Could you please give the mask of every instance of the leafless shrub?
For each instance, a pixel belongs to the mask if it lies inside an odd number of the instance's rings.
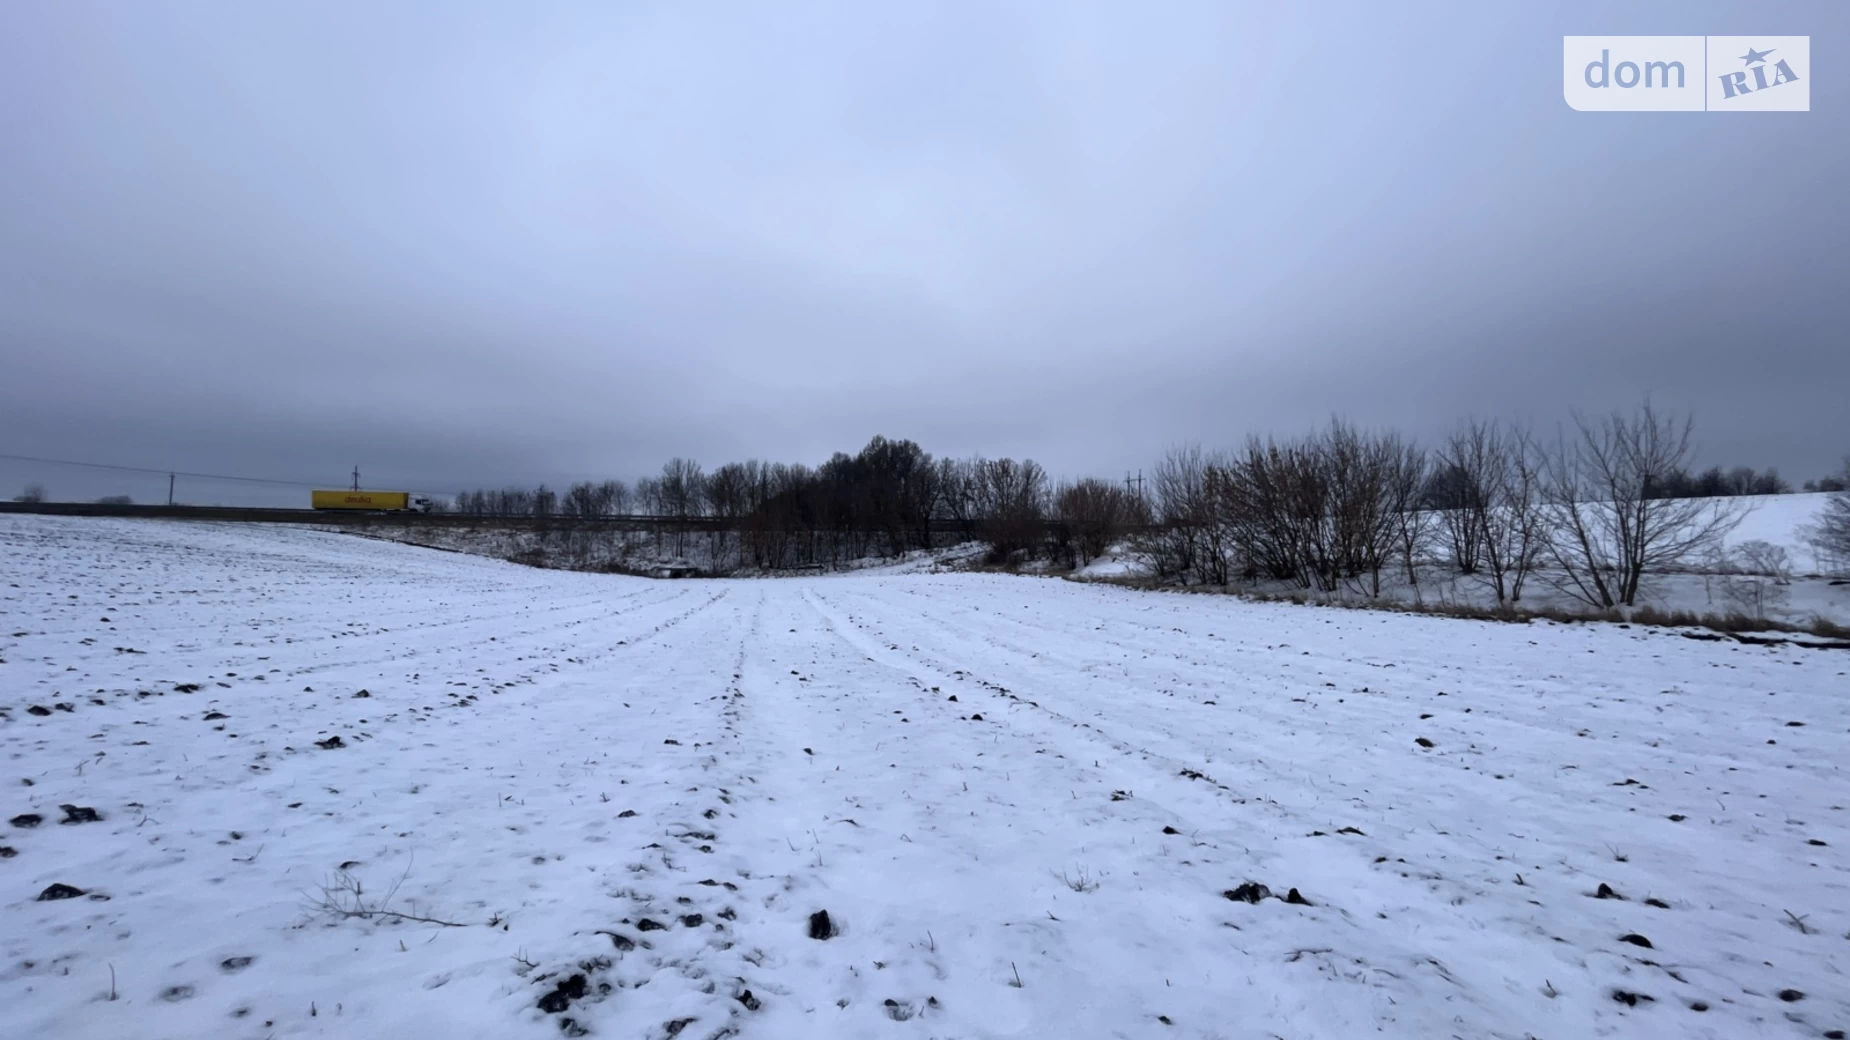
[[[1828,618],[1821,615],[1815,615],[1805,630],[1814,635],[1825,638],[1841,640],[1850,640],[1850,626],[1837,623]]]
[[[400,921],[430,924],[445,927],[466,927],[462,923],[442,919],[416,912],[415,904],[405,911],[391,909],[390,905],[412,869],[409,859],[405,870],[380,898],[367,898],[362,881],[344,870],[337,871],[329,881],[320,886],[319,895],[308,898],[307,909],[315,916],[348,919]]]
[[[1171,448],[1155,467],[1152,481],[1155,528],[1138,539],[1136,549],[1148,559],[1159,578],[1226,585],[1229,568],[1225,550],[1225,531],[1217,514],[1216,487],[1209,475],[1225,465],[1193,444]]]
[[[1045,471],[1033,460],[1004,459],[977,461],[973,472],[975,509],[979,518],[978,536],[990,546],[989,557],[991,563],[1006,563],[1033,549],[1040,541],[1048,506],[1048,487]]]
[[[1658,484],[1670,473],[1681,470],[1692,449],[1693,421],[1659,414],[1647,401],[1636,414],[1614,413],[1596,421],[1576,416],[1574,433],[1562,433],[1546,455],[1543,471],[1543,516],[1549,527],[1548,553],[1557,568],[1552,577],[1559,590],[1597,608],[1635,607],[1643,576],[1684,562],[1715,546],[1745,516],[1745,510],[1728,499],[1670,499],[1656,497]]]
[[[1748,573],[1766,576],[1779,585],[1789,585],[1792,574],[1791,556],[1787,548],[1762,540],[1748,540],[1733,546],[1733,553],[1741,562],[1742,569]]]
[[[1335,593],[1347,585],[1377,597],[1382,591],[1382,569],[1396,557],[1409,562],[1423,539],[1424,522],[1414,517],[1425,469],[1424,453],[1392,433],[1367,433],[1337,418],[1317,434],[1291,441],[1251,438],[1240,456],[1208,469],[1207,480],[1218,532],[1224,532],[1223,556],[1230,551],[1241,560],[1243,575],[1286,580],[1323,593]]]
[[[1071,539],[1073,550],[1080,564],[1088,563],[1102,555],[1113,544],[1123,537],[1131,526],[1149,522],[1142,499],[1126,488],[1094,478],[1087,478],[1061,488],[1055,498],[1055,510],[1057,518]]]
[[[1850,573],[1850,490],[1842,490],[1850,484],[1850,458],[1845,459],[1842,478],[1832,478],[1819,482],[1821,486],[1827,483],[1839,489],[1827,499],[1820,517],[1803,532],[1807,541],[1814,549],[1822,569],[1834,573]]]
[[[606,480],[601,482],[582,481],[571,486],[560,503],[562,512],[566,515],[581,519],[597,519],[626,514],[629,507],[629,489],[621,480]]]
[[[1461,426],[1440,448],[1435,471],[1442,476],[1429,499],[1436,507],[1460,573],[1477,576],[1494,594],[1499,604],[1517,602],[1548,538],[1540,509],[1541,455],[1531,435],[1524,429],[1473,419]]]
[[[1724,595],[1738,607],[1753,617],[1765,617],[1769,607],[1780,605],[1787,601],[1791,574],[1790,553],[1784,548],[1759,539],[1740,543],[1723,555],[1725,564],[1721,571],[1721,585]]]
[[[1399,552],[1409,585],[1417,588],[1419,581],[1417,562],[1428,554],[1433,536],[1434,514],[1423,505],[1422,497],[1432,466],[1428,453],[1417,445],[1410,442],[1398,445],[1387,459],[1390,532]]]
[[[1077,893],[1088,893],[1099,889],[1100,880],[1091,873],[1089,869],[1083,866],[1078,866],[1071,874],[1063,869],[1059,877],[1067,887]]]

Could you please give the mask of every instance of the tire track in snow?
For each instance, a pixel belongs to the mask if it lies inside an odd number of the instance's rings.
[[[992,697],[1006,701],[999,717],[1012,725],[1022,726],[1021,712],[1035,713],[1054,722],[1063,723],[1078,737],[1104,746],[1109,752],[1144,765],[1159,763],[1164,770],[1146,773],[1131,784],[1133,789],[1160,786],[1172,794],[1187,792],[1190,796],[1176,799],[1193,805],[1198,817],[1203,807],[1202,799],[1175,781],[1179,777],[1214,790],[1225,804],[1211,810],[1225,812],[1230,805],[1246,805],[1251,799],[1200,772],[1187,762],[1157,753],[1115,736],[1087,721],[1074,718],[1035,699],[1024,698],[1008,687],[935,655],[899,650],[899,644],[886,639],[877,629],[868,629],[856,615],[835,609],[820,593],[806,592],[813,606],[827,619],[836,635],[872,661],[878,662],[932,689],[967,690],[972,683]],[[1062,730],[1024,726],[1024,738],[1036,741],[1038,754],[1050,749]],[[917,679],[920,673],[933,677],[930,681]],[[1093,780],[1104,780],[1107,775],[1101,771]],[[1183,816],[1177,815],[1174,822],[1188,822]]]
[[[1140,769],[1138,778],[1125,782],[1123,815],[1145,815],[1157,821],[1175,820],[1189,830],[1194,863],[1214,873],[1200,882],[1207,886],[1256,878],[1278,884],[1279,870],[1301,870],[1308,842],[1325,824],[1264,796],[1246,800],[1219,785],[1202,784]],[[1333,944],[1319,952],[1314,969],[1329,978],[1341,978],[1381,995],[1409,980],[1436,976],[1456,986],[1443,964],[1397,926],[1384,930],[1336,905],[1323,909],[1322,940]],[[936,657],[923,660],[897,648],[897,642],[861,632],[857,617],[828,609],[826,598],[812,588],[804,593],[841,639],[865,659],[907,677],[915,686],[933,680],[917,678],[923,672],[947,689],[965,678],[999,697],[1069,726],[1040,734],[1048,743],[1035,752],[1061,746],[1062,735],[1109,746],[1126,760],[1142,767],[1165,759],[1081,721],[1027,701],[1009,689]],[[1444,885],[1446,905],[1435,903],[1433,887],[1443,876],[1392,859],[1388,848],[1365,837],[1316,847],[1319,859],[1333,853],[1337,859],[1320,863],[1315,882],[1299,882],[1320,901],[1336,898],[1331,895],[1366,888],[1398,891],[1409,906],[1426,906],[1446,923],[1468,930],[1480,930],[1482,922],[1460,907],[1466,901],[1455,886]],[[1479,1004],[1480,995],[1461,989],[1456,999]],[[1055,757],[1069,762],[1086,757],[1077,751]],[[1521,944],[1509,942],[1511,956],[1521,955]],[[1165,807],[1172,804],[1188,807],[1180,814]],[[1198,793],[1212,789],[1218,798]],[[1007,716],[1017,726],[1025,720]]]
[[[620,869],[604,869],[599,876],[599,902],[614,902],[604,924],[581,938],[580,949],[554,970],[531,976],[523,995],[568,1036],[605,1033],[616,1024],[653,1040],[717,1040],[742,1035],[766,1013],[775,1013],[791,990],[776,979],[778,943],[753,937],[759,925],[749,908],[777,901],[781,881],[760,869],[757,858],[741,848],[735,822],[761,810],[762,797],[741,765],[740,703],[749,642],[759,626],[762,596],[747,609],[735,599],[722,611],[706,610],[728,598],[726,591],[650,634],[666,640],[657,653],[634,661],[640,671],[630,682],[667,691],[673,700],[654,708],[679,716],[682,736],[668,740],[651,789],[658,795],[620,813],[653,839],[637,847]],[[729,671],[719,672],[712,655],[682,655],[683,648],[711,648],[733,642]]]
[[[1101,942],[1129,945],[1147,962],[1130,979],[1087,980],[1093,999],[1119,1013],[1147,1003],[1166,988],[1161,978],[1201,969],[1137,917],[1150,890],[1163,891],[1179,922],[1208,927],[1193,943],[1226,924],[1219,892],[1251,867],[1245,855],[1162,831],[1162,821],[1176,817],[1143,795],[1118,799],[1079,758],[970,719],[915,674],[847,631],[815,599],[813,589],[801,594],[815,620],[797,624],[794,678],[782,659],[756,676],[767,691],[749,700],[777,720],[806,719],[800,726],[765,724],[779,744],[818,739],[816,762],[827,770],[806,783],[783,784],[788,814],[814,825],[805,887],[828,893],[831,907],[846,905],[851,936],[876,931],[848,949],[814,957],[812,990],[840,995],[842,1017],[876,1001],[896,1000],[899,1015],[924,1017],[1011,991],[1013,973],[1057,976]],[[1065,1028],[1084,1034],[1090,1003],[1033,1019],[1038,1036]],[[865,879],[901,877],[908,888],[927,878],[925,899]],[[1028,1026],[1000,1014],[994,1036]],[[1043,869],[1019,872],[1023,859]],[[1099,876],[1101,856],[1113,869]],[[820,648],[813,632],[830,638]]]

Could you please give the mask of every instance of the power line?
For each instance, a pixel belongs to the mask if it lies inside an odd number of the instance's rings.
[[[67,460],[5,453],[0,453],[0,459],[27,462],[159,475],[182,476],[197,479],[316,489],[328,487],[328,482],[307,482],[282,479],[205,473]],[[453,491],[431,491],[419,489],[404,489],[420,494],[433,494],[450,495]]]

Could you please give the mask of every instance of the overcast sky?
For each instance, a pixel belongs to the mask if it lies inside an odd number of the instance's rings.
[[[1850,447],[1850,3],[1383,3],[956,3],[209,3],[12,0],[0,6],[0,452],[331,483],[360,463],[368,485],[427,489],[643,474],[677,453],[710,465],[747,456],[814,463],[883,432],[943,454],[1035,457],[1056,474],[1122,476],[1182,440],[1233,446],[1249,432],[1298,433],[1337,414],[1431,438],[1470,412],[1544,423],[1641,399],[1696,412],[1704,462],[1778,466],[1795,481],[1824,474]],[[1561,35],[1756,33],[1810,34],[1815,71],[1809,114],[1578,113],[1562,100]],[[150,489],[121,475],[0,462],[0,482],[42,478],[56,498]],[[227,486],[196,497],[248,501],[254,493]]]

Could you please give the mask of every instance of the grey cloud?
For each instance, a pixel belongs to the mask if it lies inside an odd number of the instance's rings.
[[[1808,115],[1577,114],[1559,95],[1559,36],[1575,32],[1690,33],[1743,28],[1738,5],[1664,2],[1636,5],[1413,5],[785,4],[698,10],[674,4],[9,5],[0,26],[0,451],[325,481],[358,461],[384,479],[419,487],[638,475],[672,455],[814,461],[883,432],[943,453],[1032,454],[1057,474],[1114,473],[1148,463],[1169,443],[1301,430],[1336,412],[1429,437],[1469,411],[1555,419],[1641,398],[1698,411],[1707,461],[1780,466],[1796,478],[1828,470],[1850,445],[1840,394],[1850,377],[1842,253],[1850,234],[1845,77],[1821,74],[1850,24],[1850,8],[1823,2],[1762,5],[1750,21],[1813,35],[1820,69]],[[0,463],[0,482],[31,475]]]

